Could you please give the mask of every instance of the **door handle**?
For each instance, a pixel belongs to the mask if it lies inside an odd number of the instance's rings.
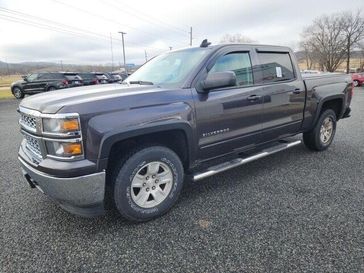
[[[258,95],[250,95],[250,96],[246,98],[250,101],[255,101],[260,99],[262,97]]]
[[[302,92],[300,88],[295,88],[297,89],[294,89],[293,93],[296,94],[300,94]]]

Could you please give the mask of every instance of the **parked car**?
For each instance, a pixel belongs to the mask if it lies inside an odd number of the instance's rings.
[[[40,73],[36,73],[30,74],[26,76],[23,76],[23,80],[17,81],[11,84],[11,90],[13,95],[18,99],[22,99],[27,94],[32,94],[39,93],[47,91],[51,91],[68,87],[69,83],[69,79],[62,73],[53,73],[44,72]]]
[[[68,82],[68,87],[75,87],[82,86],[83,84],[83,79],[77,74],[79,73],[73,72],[65,72],[62,74],[64,74]]]
[[[117,74],[109,73],[104,73],[104,75],[108,77],[108,83],[114,83],[120,81],[121,77]]]
[[[355,73],[351,74],[353,82],[353,83],[355,87],[363,85],[364,81],[364,73]]]
[[[100,84],[105,84],[109,83],[109,78],[103,73],[98,72],[94,72],[94,76],[95,75],[97,79]]]
[[[83,85],[94,85],[99,83],[98,80],[97,76],[93,73],[89,72],[81,72],[83,73],[78,73],[78,74],[81,78],[83,82]]]
[[[115,76],[114,77],[118,79],[118,81],[123,81],[129,76],[125,73],[113,73],[111,74]]]
[[[24,99],[19,106],[21,131],[24,136],[18,155],[24,175],[30,186],[39,189],[60,204],[62,208],[73,213],[86,216],[100,215],[113,206],[122,216],[133,221],[146,221],[164,214],[176,203],[186,177],[196,181],[298,145],[302,142],[291,136],[303,133],[303,142],[309,150],[320,151],[328,149],[333,141],[338,120],[349,117],[353,89],[352,80],[348,74],[315,74],[302,77],[293,51],[287,47],[233,44],[210,46],[205,41],[200,47],[171,51],[154,58],[133,73],[123,84],[109,86],[90,86],[88,90],[75,89],[73,93],[65,90],[57,91],[57,96],[46,94]],[[294,168],[310,168],[312,165],[301,165]]]

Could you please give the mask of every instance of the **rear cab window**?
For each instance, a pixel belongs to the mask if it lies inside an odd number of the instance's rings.
[[[257,68],[257,72],[260,72],[261,77],[257,78],[257,83],[264,84],[278,82],[283,81],[287,81],[295,79],[295,76],[292,61],[289,52],[260,52],[257,54],[260,65]]]

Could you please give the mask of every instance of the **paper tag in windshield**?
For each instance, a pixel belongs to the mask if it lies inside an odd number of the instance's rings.
[[[281,67],[276,67],[276,75],[278,78],[282,78],[282,71]]]

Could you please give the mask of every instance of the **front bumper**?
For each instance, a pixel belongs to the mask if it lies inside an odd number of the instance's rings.
[[[19,161],[20,161],[23,174],[26,179],[31,186],[36,187],[52,199],[56,201],[62,208],[74,214],[87,217],[95,216],[104,214],[105,210],[104,209],[105,181],[105,172],[94,173],[92,174],[74,177],[64,178],[49,175],[39,171],[30,165],[20,157],[18,157]]]

